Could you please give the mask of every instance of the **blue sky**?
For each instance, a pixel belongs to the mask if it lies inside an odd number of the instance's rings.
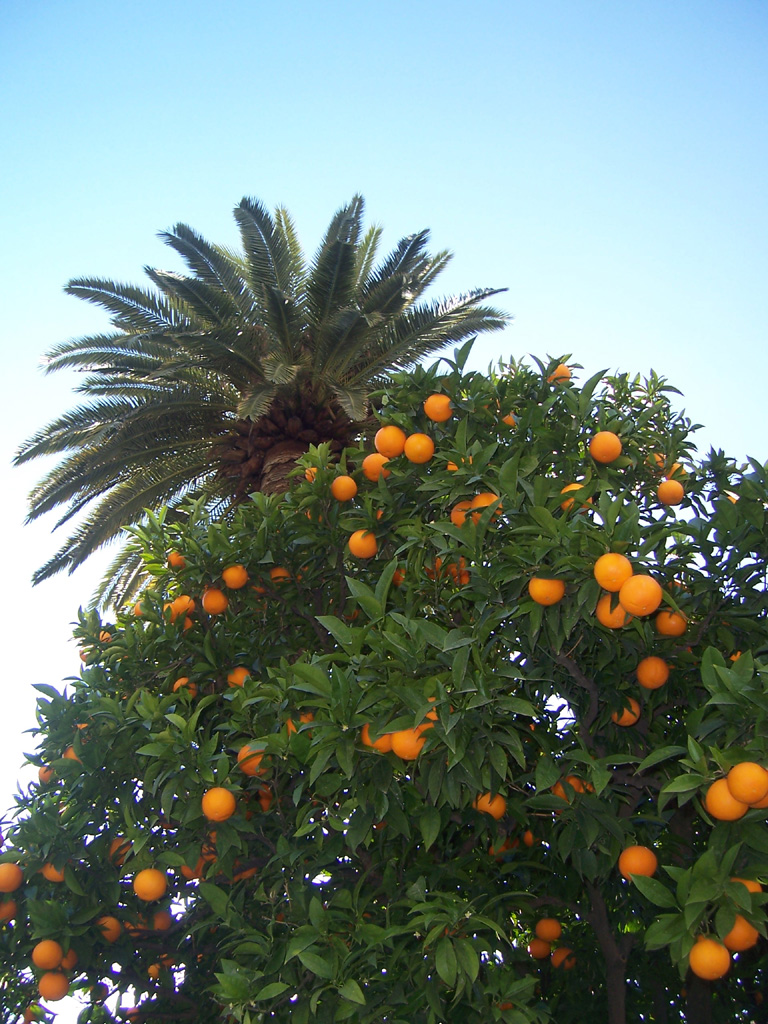
[[[176,266],[155,233],[183,220],[214,241],[236,243],[232,208],[244,194],[291,209],[306,249],[313,250],[333,211],[359,190],[367,199],[369,219],[383,225],[389,248],[404,234],[429,226],[435,248],[450,247],[456,254],[436,293],[487,285],[509,288],[499,302],[515,316],[513,327],[477,346],[474,365],[482,369],[500,356],[573,352],[588,374],[602,368],[663,373],[685,394],[679,403],[701,424],[701,449],[713,444],[736,456],[768,459],[763,392],[767,372],[768,167],[768,6],[761,0],[643,0],[561,0],[368,4],[287,2],[130,0],[119,5],[83,0],[6,0],[0,9],[0,226],[0,296],[3,330],[2,528],[6,544],[3,621],[6,625],[6,685],[15,707],[0,723],[0,756],[9,800],[33,716],[32,682],[56,683],[78,669],[68,625],[96,582],[99,566],[30,590],[29,574],[55,550],[49,522],[23,529],[24,496],[44,467],[8,468],[18,442],[74,402],[71,377],[42,377],[38,357],[53,343],[106,326],[98,311],[61,292],[69,277],[91,274],[139,283],[144,265]]]

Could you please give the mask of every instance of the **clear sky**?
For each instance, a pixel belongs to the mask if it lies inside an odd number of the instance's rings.
[[[498,357],[571,353],[586,369],[658,370],[685,393],[680,403],[702,429],[700,445],[768,459],[763,392],[768,370],[768,188],[768,5],[762,0],[480,0],[472,6],[454,0],[371,3],[252,0],[126,0],[120,5],[84,0],[6,0],[0,7],[0,300],[3,345],[2,530],[4,545],[5,702],[0,724],[3,806],[10,803],[23,752],[33,748],[33,682],[58,683],[79,666],[68,626],[96,583],[100,565],[31,590],[28,577],[55,550],[49,522],[22,529],[26,493],[44,469],[11,470],[10,459],[20,441],[75,402],[72,378],[41,376],[38,356],[58,341],[107,326],[98,311],[61,292],[69,277],[91,274],[141,284],[143,265],[177,266],[155,233],[182,220],[217,242],[236,243],[232,207],[246,194],[291,209],[305,247],[312,252],[332,213],[356,191],[365,194],[369,218],[385,227],[385,246],[422,227],[432,228],[434,246],[457,253],[435,294],[488,285],[510,289],[500,302],[515,318],[513,327],[477,345],[474,365],[483,369]],[[61,1024],[75,1020],[70,1007],[59,1014]]]

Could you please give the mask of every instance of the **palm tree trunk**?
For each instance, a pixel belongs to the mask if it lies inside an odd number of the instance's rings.
[[[297,460],[308,451],[308,445],[300,441],[286,440],[276,444],[265,453],[260,484],[258,490],[269,495],[283,493],[289,489],[290,483],[290,472],[295,469]]]

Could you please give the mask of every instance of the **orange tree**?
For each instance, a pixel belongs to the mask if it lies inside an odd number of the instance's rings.
[[[763,878],[768,878],[765,666],[766,476],[756,461],[740,468],[718,451],[696,461],[689,422],[674,411],[664,379],[597,375],[582,384],[564,363],[506,364],[486,375],[466,371],[467,347],[431,369],[395,376],[377,398],[383,432],[331,462],[326,448],[312,449],[287,495],[255,498],[224,523],[192,504],[182,524],[154,516],[134,536],[153,584],[112,622],[83,612],[75,630],[83,665],[63,691],[40,685],[35,763],[42,779],[18,795],[0,858],[1,1020],[13,1021],[44,992],[52,1009],[62,989],[85,993],[83,1020],[297,1022],[580,1022],[586,1012],[609,1021],[752,1021],[766,974]]]

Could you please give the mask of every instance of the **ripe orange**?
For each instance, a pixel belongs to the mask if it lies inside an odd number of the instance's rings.
[[[339,475],[331,482],[331,492],[333,496],[337,501],[344,502],[352,500],[357,493],[358,489],[356,482],[350,475]]]
[[[53,970],[60,965],[64,955],[62,947],[57,941],[50,939],[44,939],[36,944],[32,951],[31,957],[34,965],[43,970]]]
[[[506,800],[498,793],[492,796],[490,791],[476,797],[473,801],[472,807],[480,812],[488,814],[498,821],[506,814],[507,805]]]
[[[241,746],[237,754],[237,763],[240,769],[248,776],[258,776],[264,774],[265,768],[260,767],[262,761],[264,756],[264,746],[253,742],[248,742]],[[224,819],[214,819],[217,820],[226,820]]]
[[[241,564],[234,564],[224,569],[222,573],[222,578],[226,586],[231,589],[241,589],[248,581],[249,575],[245,567]]]
[[[763,891],[761,883],[755,880],[738,877],[731,877],[730,882],[738,882],[742,884],[747,888],[749,892],[755,893],[759,893]]]
[[[191,697],[196,697],[198,693],[198,688],[196,683],[190,681],[188,677],[182,676],[175,681],[172,688],[172,692],[184,691]]]
[[[82,764],[81,760],[75,751],[73,746],[71,745],[66,748],[62,754],[62,758],[72,760]]]
[[[363,529],[353,532],[350,536],[348,542],[348,549],[353,556],[366,559],[373,557],[378,552],[378,546],[376,538],[372,532]]]
[[[154,868],[146,868],[137,873],[133,881],[133,889],[138,898],[146,902],[153,902],[163,897],[167,890],[167,876],[161,870]]]
[[[511,412],[502,417],[502,422],[508,426],[512,427],[516,426],[516,420],[514,414]]]
[[[472,504],[470,500],[464,500],[458,502],[452,509],[450,513],[450,519],[453,524],[459,527],[463,526],[466,521],[467,515],[467,510],[471,508]]]
[[[678,480],[670,479],[666,479],[659,484],[657,491],[657,496],[660,503],[667,505],[677,505],[681,503],[684,496],[684,487]]]
[[[762,801],[768,792],[768,772],[760,765],[754,762],[746,761],[732,767],[728,773],[726,780],[731,795],[738,801],[752,805]]]
[[[362,743],[366,746],[382,752],[388,752],[392,750],[392,733],[384,733],[375,740],[371,738],[369,722],[362,726],[360,737]]]
[[[407,436],[404,447],[404,454],[409,461],[415,464],[423,464],[429,461],[434,454],[435,448],[434,442],[429,435],[419,432]]]
[[[186,560],[182,554],[174,550],[169,553],[167,561],[168,567],[181,569],[186,567]]]
[[[220,589],[211,587],[204,592],[202,599],[202,608],[210,615],[215,615],[223,613],[228,606],[229,602],[228,598]]]
[[[722,978],[730,968],[731,960],[730,954],[724,945],[717,941],[710,938],[700,938],[689,953],[689,963],[691,971],[699,977],[710,981]]]
[[[561,937],[562,929],[560,922],[554,918],[542,918],[535,924],[535,933],[537,937],[549,943],[557,941]]]
[[[48,766],[44,765],[38,768],[38,777],[39,781],[42,785],[46,785],[50,783],[54,776],[54,771]]]
[[[307,711],[299,713],[299,724],[308,723],[314,721],[314,713],[310,711]],[[294,721],[289,717],[286,722],[286,730],[289,735],[296,733],[298,730]],[[311,730],[307,734],[311,736]]]
[[[552,951],[550,959],[551,963],[554,968],[558,968],[562,966],[564,970],[570,970],[575,966],[576,962],[575,956],[571,948],[562,946]]]
[[[21,885],[23,881],[23,873],[18,864],[8,862],[0,864],[0,893],[10,893],[16,891]]]
[[[171,613],[171,622],[175,622],[179,617],[188,615],[195,609],[195,601],[189,595],[183,594],[178,596],[169,604],[164,606],[164,609],[169,606]]]
[[[40,997],[49,1002],[60,1000],[66,996],[69,991],[69,982],[65,974],[59,971],[48,971],[41,976],[38,983],[38,990]]]
[[[629,880],[632,875],[641,875],[649,877],[656,873],[658,865],[658,858],[651,848],[640,845],[634,845],[625,848],[620,855],[618,861],[618,868],[623,877]]]
[[[537,577],[533,577],[529,580],[528,587],[529,594],[533,601],[543,606],[550,606],[560,601],[565,593],[565,585],[564,581],[556,579],[548,579]]]
[[[566,485],[560,491],[561,495],[571,491],[580,490],[585,486],[584,483],[574,482]],[[568,498],[561,502],[560,508],[568,512],[574,505],[574,498]],[[591,496],[586,502],[579,507],[582,509],[586,509],[593,503]]]
[[[549,957],[551,949],[550,943],[538,938],[533,938],[528,946],[528,951],[531,956],[536,959],[544,959]]]
[[[270,578],[273,583],[281,583],[291,579],[290,573],[285,568],[276,566],[270,569],[269,574]]]
[[[632,615],[644,616],[654,613],[662,602],[663,592],[659,583],[649,575],[643,574],[638,574],[632,576],[623,583],[619,592],[619,601],[623,608]]]
[[[78,955],[74,948],[71,946],[67,953],[62,958],[60,966],[66,970],[72,970],[76,965],[78,961]]]
[[[632,726],[640,719],[640,706],[638,702],[635,698],[629,697],[629,707],[624,707],[621,712],[613,712],[610,719],[616,724],[622,727],[627,727]]]
[[[602,464],[609,464],[619,457],[622,451],[622,443],[617,434],[611,431],[604,430],[596,433],[592,438],[589,445],[589,450],[590,454],[595,461]]]
[[[227,820],[236,812],[236,798],[231,791],[223,787],[213,787],[205,792],[202,798],[202,811],[206,818],[211,821],[221,822]]]
[[[599,622],[607,628],[616,629],[624,627],[631,621],[632,617],[618,602],[614,609],[611,608],[611,594],[607,593],[599,598],[596,608],[595,614]]]
[[[242,687],[251,674],[248,668],[244,666],[237,666],[230,671],[227,676],[228,685],[232,688],[237,687]]]
[[[471,517],[474,523],[479,523],[482,514],[482,510],[490,506],[495,506],[491,520],[496,519],[503,509],[499,496],[492,492],[482,492],[474,496],[470,503],[470,507],[479,511],[471,512]]]
[[[573,775],[567,775],[563,781],[567,783],[575,793],[583,793],[585,788],[583,782],[577,777]],[[551,788],[552,793],[565,801],[570,803],[570,794],[566,791],[562,781],[557,781]]]
[[[536,841],[534,836],[531,830],[526,830],[523,834],[523,842],[525,846],[529,848],[533,846]]]
[[[119,867],[123,865],[125,858],[132,848],[132,843],[123,837],[117,836],[111,840],[108,853],[109,858],[115,865]]]
[[[152,922],[152,929],[156,931],[164,931],[170,929],[173,923],[173,918],[168,910],[160,910],[153,915]]]
[[[387,458],[397,457],[403,453],[406,439],[406,434],[401,428],[394,425],[388,425],[380,428],[377,432],[374,439],[374,445],[378,453]]]
[[[363,459],[362,466],[363,475],[370,481],[375,482],[381,477],[385,478],[389,476],[391,471],[385,468],[385,463],[389,461],[386,457],[377,452],[370,454]]]
[[[440,394],[432,394],[424,401],[423,406],[424,411],[428,418],[435,422],[444,422],[451,418],[453,411],[451,400],[448,395]]]
[[[49,881],[59,883],[64,881],[64,869],[55,867],[55,865],[51,863],[45,863],[41,869],[41,874]]]
[[[662,658],[655,656],[648,656],[640,661],[636,669],[638,683],[645,689],[654,690],[665,684],[669,677],[669,666]]]
[[[122,924],[113,916],[109,915],[105,915],[98,918],[95,923],[105,941],[109,943],[114,943],[120,937],[122,930]]]
[[[758,942],[759,936],[758,930],[741,915],[737,914],[732,929],[724,936],[722,941],[726,948],[733,952],[740,952],[751,948]]]
[[[306,480],[309,482],[314,482],[317,474],[317,467],[311,466],[306,468],[304,475]]]
[[[720,778],[710,785],[705,796],[704,805],[710,816],[719,820],[732,821],[740,819],[749,809],[749,805],[734,798],[731,793],[726,778]]]
[[[547,378],[548,383],[563,383],[571,379],[571,369],[566,365],[561,363],[557,365],[551,374]]]
[[[16,901],[12,900],[6,900],[4,901],[0,901],[0,923],[7,922],[13,920],[16,916],[18,909]]]
[[[603,589],[610,592],[618,592],[623,584],[632,576],[633,570],[629,559],[618,553],[609,552],[599,557],[593,567],[593,575]]]
[[[424,745],[426,738],[420,729],[408,728],[391,733],[391,737],[392,751],[404,760],[411,760],[418,757]]]
[[[665,609],[659,612],[655,618],[655,627],[657,632],[663,636],[676,637],[680,637],[685,633],[687,626],[687,619],[683,614]]]

